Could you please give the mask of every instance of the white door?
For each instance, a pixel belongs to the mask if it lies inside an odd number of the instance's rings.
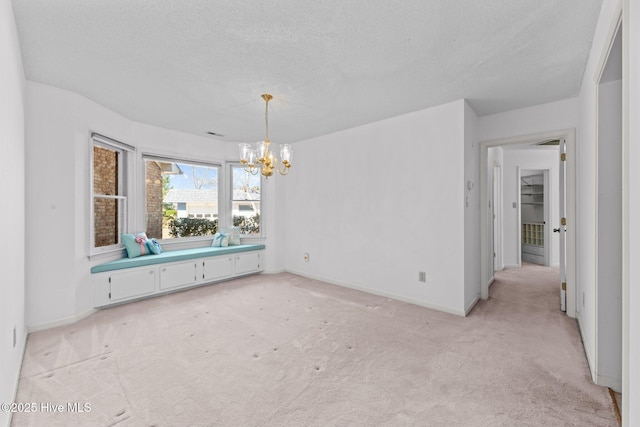
[[[566,196],[565,192],[566,174],[565,162],[566,156],[566,143],[564,139],[560,139],[559,148],[560,155],[559,164],[559,211],[560,223],[559,228],[553,230],[559,233],[559,252],[560,274],[560,302],[561,310],[566,312],[566,227]]]
[[[497,253],[499,249],[498,246],[498,233],[497,214],[496,201],[498,196],[497,179],[497,173],[498,167],[494,165],[492,188],[492,195],[491,208],[492,222],[493,244],[493,271],[494,273],[499,270],[499,267]]]

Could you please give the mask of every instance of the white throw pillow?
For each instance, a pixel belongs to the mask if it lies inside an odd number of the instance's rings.
[[[210,246],[215,247],[227,247],[229,244],[229,237],[227,234],[221,233],[215,233],[213,237],[212,245]]]

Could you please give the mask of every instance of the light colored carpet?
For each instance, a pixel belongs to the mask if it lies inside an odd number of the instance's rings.
[[[531,265],[518,272],[504,271],[491,288],[492,298],[478,304],[469,317],[463,318],[289,274],[258,275],[104,310],[74,324],[29,335],[16,402],[50,402],[64,405],[63,413],[42,412],[14,414],[13,426],[55,426],[302,426],[353,425],[486,426],[543,425],[616,426],[616,422],[607,391],[591,382],[575,321],[559,312],[555,270]],[[67,402],[90,403],[91,412],[69,413]]]

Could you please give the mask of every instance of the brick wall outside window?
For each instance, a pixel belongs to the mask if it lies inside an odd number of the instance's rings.
[[[146,233],[149,238],[162,239],[163,211],[162,207],[163,197],[162,191],[163,187],[163,178],[161,169],[157,162],[153,161],[146,161],[145,183],[146,187]]]
[[[94,219],[95,247],[100,247],[118,244],[118,200],[94,198]],[[118,153],[112,150],[94,145],[94,194],[109,195],[117,195],[118,191]]]

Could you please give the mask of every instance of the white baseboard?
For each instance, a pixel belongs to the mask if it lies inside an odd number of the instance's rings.
[[[467,316],[480,299],[480,295],[477,295],[474,299],[467,307],[465,310],[465,317]]]
[[[16,402],[18,388],[21,371],[22,365],[24,358],[24,354],[26,350],[26,344],[28,333],[25,333],[19,342],[20,347],[19,350],[20,356],[21,354],[20,361],[14,379],[13,386],[13,390],[11,400],[11,402]],[[10,427],[12,420],[12,413],[8,412],[6,427]]]
[[[83,313],[73,316],[49,322],[28,326],[28,333],[49,329],[74,323],[85,318],[98,311],[98,309],[94,309],[92,308]],[[285,268],[276,269],[262,272],[262,274],[277,274],[286,272]],[[160,294],[155,295],[153,296],[158,296],[174,292],[171,291]],[[186,289],[177,289],[175,292],[183,291]],[[207,283],[200,286],[206,286],[214,283]],[[135,301],[133,300],[129,301],[124,301],[123,304]],[[198,287],[196,285],[192,288]],[[145,297],[140,299],[146,299]]]
[[[588,347],[585,345],[585,341],[583,332],[583,328],[581,323],[580,316],[577,316],[576,319],[581,338],[583,348],[586,356],[587,362],[591,377],[593,382],[596,383],[597,377],[596,379],[595,365]]]
[[[504,267],[504,269],[508,269],[521,268],[521,265],[517,264],[505,264]]]
[[[286,269],[286,272],[293,274],[339,286],[356,290],[371,294],[389,298],[400,301],[451,314],[457,315],[463,317],[466,315],[465,311],[448,307],[430,303],[423,301],[383,291],[371,289],[345,282],[337,281],[323,277],[314,275],[299,271],[290,269]]]
[[[495,280],[495,276],[493,276],[489,279],[488,284],[488,288],[493,284]]]
[[[621,393],[622,391],[622,382],[623,381],[599,375],[597,375],[597,384],[601,386],[610,388],[611,389],[616,392]]]
[[[28,331],[29,333],[48,329],[60,326],[71,324],[85,318],[94,313],[99,311],[95,309],[92,309],[80,314],[66,318],[50,322],[34,325],[28,325]]]

